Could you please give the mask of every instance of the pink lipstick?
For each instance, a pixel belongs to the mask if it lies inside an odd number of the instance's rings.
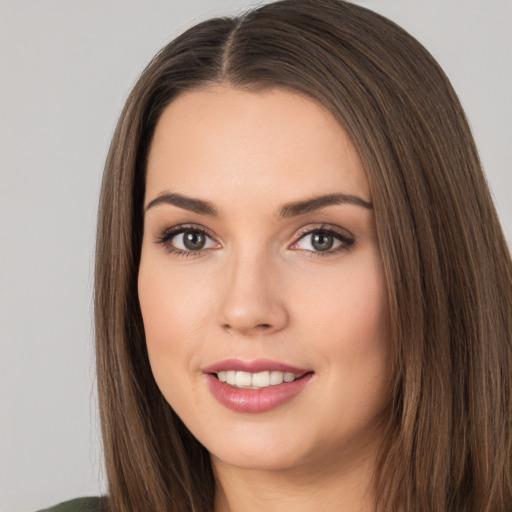
[[[300,393],[313,377],[313,370],[300,368],[282,363],[265,359],[246,361],[235,359],[229,359],[220,361],[203,369],[207,383],[212,394],[222,405],[236,412],[255,413],[267,412],[287,402]]]

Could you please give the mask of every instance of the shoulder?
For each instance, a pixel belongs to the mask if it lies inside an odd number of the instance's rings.
[[[87,497],[85,498],[81,498],[70,500],[49,508],[40,510],[37,512],[100,512],[101,508],[101,504],[104,500],[98,497]]]

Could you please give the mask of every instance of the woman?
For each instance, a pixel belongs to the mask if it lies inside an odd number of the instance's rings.
[[[99,215],[95,302],[99,394],[109,491],[108,499],[70,504],[68,509],[160,511],[297,510],[391,511],[504,511],[512,508],[512,348],[512,265],[464,114],[444,73],[417,41],[391,22],[363,8],[336,0],[286,0],[266,5],[239,18],[210,20],[192,28],[162,50],[148,66],[130,95],[117,128],[106,165]]]

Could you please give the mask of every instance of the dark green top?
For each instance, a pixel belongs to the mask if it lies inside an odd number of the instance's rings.
[[[80,498],[67,501],[53,507],[52,507],[38,511],[39,512],[100,512],[100,507],[101,499],[97,497],[88,497],[86,498]]]

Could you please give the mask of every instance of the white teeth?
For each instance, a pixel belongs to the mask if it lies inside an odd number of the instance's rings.
[[[252,373],[240,371],[219,371],[217,374],[219,381],[224,382],[232,386],[239,388],[259,389],[281,384],[284,382],[289,383],[303,376],[288,372],[274,371],[265,371],[256,373]]]
[[[235,386],[239,387],[250,387],[252,384],[252,376],[251,374],[247,372],[239,371],[240,372],[236,372]]]
[[[265,372],[256,373],[252,375],[252,380],[251,385],[255,387],[268,387],[270,384],[270,373],[267,371],[263,371]]]
[[[277,385],[282,383],[284,379],[284,373],[279,371],[272,371],[270,374],[270,384],[273,385]]]

